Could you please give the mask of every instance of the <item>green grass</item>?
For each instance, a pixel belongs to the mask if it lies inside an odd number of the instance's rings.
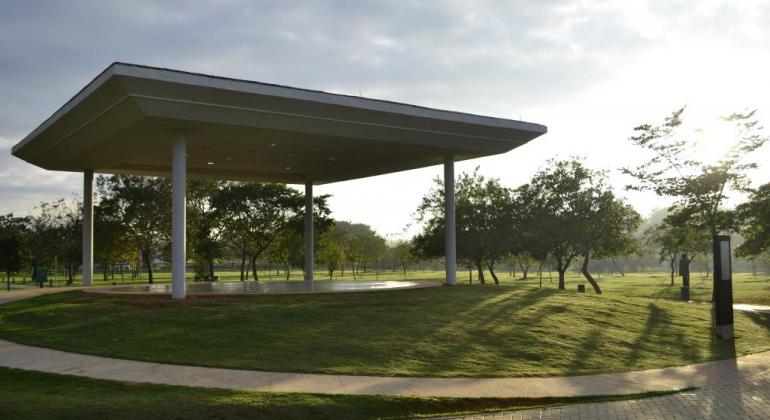
[[[283,418],[289,419],[304,418],[335,419],[404,418],[457,415],[494,412],[569,404],[619,400],[664,395],[669,393],[652,393],[622,396],[530,399],[519,398],[507,399],[485,398],[420,398],[376,396],[321,395],[315,394],[254,392],[129,383],[0,368],[0,417],[6,420],[21,419],[168,419],[173,418],[202,419]]]
[[[623,296],[678,300],[682,278],[676,276],[674,286],[670,285],[670,277],[668,273],[628,273],[624,276],[601,275],[594,273],[605,294]],[[760,273],[755,277],[749,273],[735,273],[733,282],[734,302],[770,305],[770,273]],[[425,280],[444,281],[444,271],[410,271],[405,275],[401,270],[381,270],[376,272],[371,271],[361,276],[356,276],[358,280]],[[699,273],[693,273],[691,277],[690,298],[694,300],[710,301],[711,297],[712,279]],[[520,279],[521,273],[517,272],[517,277],[513,277],[507,272],[500,272],[499,277],[502,284],[522,288],[539,287],[539,282],[536,273],[530,273],[528,280]],[[111,285],[146,284],[146,277],[131,282],[129,275],[122,280],[117,276],[113,279],[103,280],[101,275],[96,274],[95,286]],[[582,276],[576,273],[568,273],[565,286],[570,290],[575,290],[578,284],[586,284],[590,291],[590,286]],[[545,272],[543,276],[543,288],[554,290],[557,286],[557,274]],[[221,281],[239,281],[239,272],[230,270],[217,271]],[[284,277],[273,271],[260,271],[259,276],[262,281],[281,281]],[[156,272],[156,283],[170,283],[170,272]],[[335,273],[334,280],[354,281],[348,269],[343,277],[339,271]],[[314,274],[318,281],[328,280],[328,274],[319,270]],[[291,274],[291,280],[302,280],[302,270],[294,270]],[[460,271],[458,281],[464,284],[468,283],[467,271]],[[64,277],[54,276],[54,285],[65,286]],[[25,286],[17,283],[14,288],[31,287],[29,283]],[[80,279],[76,277],[75,282],[79,285]],[[487,272],[487,281],[492,281]],[[474,283],[477,282],[474,272]]]
[[[770,315],[735,313],[736,337],[734,345],[712,339],[710,305],[689,304],[665,299],[629,298],[608,293],[600,296],[531,286],[495,287],[490,285],[347,294],[253,296],[193,298],[177,303],[163,297],[115,296],[70,292],[11,303],[0,307],[0,337],[21,343],[97,355],[159,362],[249,369],[328,373],[452,377],[475,376],[547,376],[626,371],[695,363],[770,350]]]

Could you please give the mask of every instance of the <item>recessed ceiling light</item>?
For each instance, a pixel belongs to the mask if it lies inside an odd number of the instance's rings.
[[[333,161],[337,158],[333,157],[329,157],[328,159],[329,161]]]
[[[208,160],[207,165],[213,165],[216,164],[212,161],[209,161]]]
[[[289,166],[285,166],[284,169],[286,170],[290,170],[293,169]]]
[[[271,143],[270,146],[271,147],[276,147],[276,144],[275,143]]]

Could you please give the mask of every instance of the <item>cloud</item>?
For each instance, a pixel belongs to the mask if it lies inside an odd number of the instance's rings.
[[[767,76],[770,64],[766,46],[770,40],[770,5],[765,1],[556,1],[293,1],[180,1],[156,2],[50,1],[30,2],[18,0],[0,3],[0,147],[9,147],[33,129],[113,61],[125,61],[371,97],[503,117],[528,119],[550,126],[548,135],[510,154],[458,166],[462,170],[482,163],[482,170],[512,184],[522,182],[556,151],[565,157],[575,153],[587,155],[591,164],[617,166],[634,155],[624,144],[631,126],[656,119],[687,102],[710,116],[734,106],[765,107],[770,116]],[[325,192],[338,193],[333,204],[338,217],[363,220],[391,233],[409,222],[409,215],[439,169],[431,168],[416,172],[324,187]],[[33,203],[58,191],[61,197],[79,189],[78,175],[49,173],[32,168],[4,152],[0,157],[0,209],[26,201]],[[387,217],[378,209],[349,197],[366,195],[369,187],[396,202]],[[415,173],[425,182],[413,182]]]

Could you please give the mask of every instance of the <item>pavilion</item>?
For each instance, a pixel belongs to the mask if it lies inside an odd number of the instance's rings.
[[[305,185],[305,281],[313,281],[313,185],[354,179],[440,164],[444,165],[446,228],[446,284],[456,283],[456,259],[454,162],[507,152],[547,132],[545,125],[441,110],[393,102],[124,63],[113,63],[12,149],[12,155],[47,170],[83,172],[83,285],[93,284],[93,174],[97,173],[172,176],[172,298],[186,298],[186,176],[236,180],[266,181]]]

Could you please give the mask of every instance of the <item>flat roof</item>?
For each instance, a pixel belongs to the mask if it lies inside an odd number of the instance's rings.
[[[172,141],[176,133],[183,131],[188,138],[188,172],[191,176],[214,177],[222,179],[303,183],[309,180],[318,184],[358,178],[441,164],[445,155],[454,155],[457,161],[507,152],[545,133],[545,125],[436,109],[400,103],[132,64],[113,63],[12,149],[12,154],[30,163],[49,170],[78,171],[93,169],[97,172],[166,176],[170,174]]]

